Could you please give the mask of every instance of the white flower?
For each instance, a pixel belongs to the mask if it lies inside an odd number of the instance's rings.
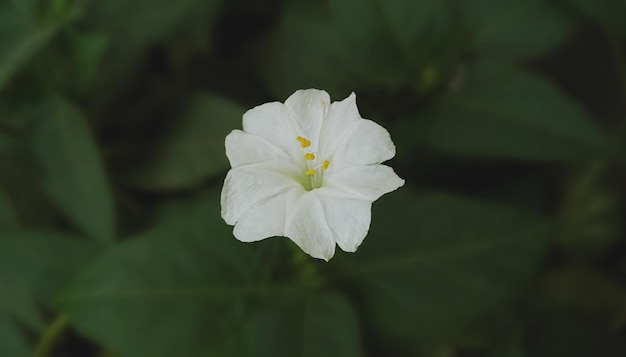
[[[274,102],[261,105],[247,111],[243,116],[243,130],[233,130],[225,139],[226,154],[232,166],[226,177],[221,196],[222,216],[226,223],[234,226],[234,236],[242,242],[251,242],[274,236],[287,236],[305,252],[313,257],[328,260],[334,255],[336,243],[346,252],[355,252],[369,230],[371,215],[371,203],[381,196],[402,186],[405,182],[389,167],[380,164],[395,155],[395,147],[387,131],[373,121],[361,118],[356,105],[356,97],[353,93],[343,101],[331,103],[327,92],[313,89],[295,91],[284,103]]]

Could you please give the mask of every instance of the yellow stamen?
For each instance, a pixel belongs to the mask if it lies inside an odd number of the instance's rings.
[[[322,163],[322,168],[323,170],[327,170],[329,165],[329,160],[325,160],[323,164]]]
[[[311,176],[315,174],[315,170],[313,169],[308,169],[310,170],[306,170],[305,173],[306,176]]]
[[[307,155],[306,153],[304,157],[305,159],[306,160],[311,161],[315,159],[315,155],[312,153],[307,153]]]
[[[299,136],[296,138],[299,143],[300,141],[300,144],[302,148],[306,148],[310,146],[311,144],[311,142],[305,138]]]

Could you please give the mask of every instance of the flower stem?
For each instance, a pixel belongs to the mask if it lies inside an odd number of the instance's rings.
[[[65,329],[69,324],[69,319],[67,315],[59,315],[46,329],[40,339],[37,345],[34,353],[34,357],[47,357],[51,356],[52,351]]]

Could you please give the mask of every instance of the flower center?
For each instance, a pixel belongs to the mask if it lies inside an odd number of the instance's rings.
[[[323,178],[323,172],[327,170],[330,164],[329,160],[325,160],[320,163],[317,162],[315,153],[305,150],[311,146],[311,141],[299,135],[296,139],[299,143],[304,152],[304,157],[306,164],[306,169],[304,173],[309,184],[305,187],[308,191],[322,186]]]

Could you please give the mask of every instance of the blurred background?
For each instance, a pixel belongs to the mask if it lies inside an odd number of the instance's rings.
[[[133,0],[0,0],[0,357],[320,356],[413,356],[436,357],[494,356],[626,356],[626,241],[624,234],[626,107],[626,0]],[[338,252],[329,263],[309,258],[285,237],[249,244],[238,242],[220,216],[219,195],[228,164],[224,152],[224,137],[240,125],[245,110],[269,101],[283,101],[294,91],[305,88],[325,89],[337,101],[355,91],[361,114],[389,129],[398,151],[389,163],[408,184],[374,202],[370,233],[356,254]]]

